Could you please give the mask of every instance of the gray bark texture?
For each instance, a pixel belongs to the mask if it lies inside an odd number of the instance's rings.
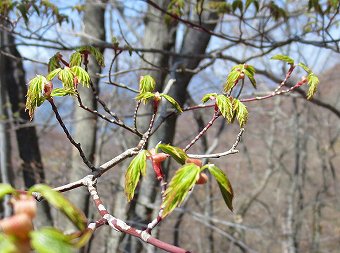
[[[45,177],[40,150],[39,148],[38,137],[34,126],[25,126],[29,121],[29,115],[25,111],[25,105],[27,89],[25,77],[25,72],[23,66],[21,59],[20,61],[21,56],[15,46],[9,46],[5,48],[6,53],[12,57],[1,55],[1,82],[3,87],[6,91],[10,105],[11,115],[13,115],[13,121],[12,126],[16,129],[15,131],[19,154],[21,160],[21,169],[23,173],[25,187],[28,188],[37,183],[42,183],[45,181]],[[36,221],[36,225],[52,225],[53,223],[49,207],[46,201],[38,204],[38,213]],[[14,45],[14,37],[9,33],[2,31],[1,34],[1,45]],[[3,90],[1,95],[4,96]]]
[[[75,103],[74,122],[74,139],[81,144],[82,149],[85,155],[90,162],[94,162],[97,126],[97,117],[94,115],[82,109]],[[106,6],[98,1],[91,0],[87,0],[85,4],[85,8],[83,20],[85,37],[82,38],[82,44],[87,45],[93,43],[98,40],[105,40],[104,15]],[[78,150],[74,149],[72,151],[72,167],[69,173],[69,181],[73,181],[78,180],[89,173],[89,168],[84,164],[82,159],[79,154]],[[89,210],[89,195],[86,189],[72,190],[68,195],[68,199],[88,215]],[[97,103],[93,94],[92,90],[78,86],[78,90],[84,104],[88,107],[95,110],[97,109]],[[101,70],[92,55],[89,59],[88,72],[95,88],[98,89],[98,84],[99,80],[96,76]]]

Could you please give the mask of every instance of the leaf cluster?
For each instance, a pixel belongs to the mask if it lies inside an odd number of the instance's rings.
[[[76,241],[73,235],[67,235],[55,228],[49,227],[44,227],[38,230],[31,231],[29,235],[31,247],[38,253],[55,253],[62,252],[69,253],[73,252],[73,248],[78,248],[84,245],[89,239],[92,232],[86,230],[87,220],[84,214],[60,193],[45,185],[40,184],[33,186],[29,189],[28,194],[37,193],[41,195],[47,202],[60,211],[82,232],[80,237]],[[0,246],[1,252],[19,252],[17,246],[18,240],[13,234],[13,236],[0,233]],[[8,194],[17,195],[19,194],[13,187],[7,184],[0,184],[0,199]]]
[[[210,100],[213,99],[215,100],[215,104],[222,115],[227,121],[228,123],[232,123],[235,117],[236,117],[239,123],[240,127],[244,127],[247,122],[248,116],[248,112],[247,108],[239,99],[233,98],[230,96],[226,96],[222,94],[213,93],[209,93],[204,96],[203,95],[202,102],[205,103]]]
[[[235,65],[230,72],[227,77],[227,79],[224,85],[224,91],[229,93],[238,82],[239,80],[244,78],[244,76],[248,76],[247,77],[255,89],[256,87],[256,81],[254,77],[255,73],[255,69],[252,65],[246,64],[237,64],[239,65]]]

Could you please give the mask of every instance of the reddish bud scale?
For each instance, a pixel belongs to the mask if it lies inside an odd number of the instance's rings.
[[[53,89],[53,85],[52,82],[47,82],[49,83],[45,83],[44,86],[44,96],[49,97],[50,97],[51,93]]]
[[[187,158],[185,162],[186,163],[193,163],[198,166],[201,167],[202,165],[202,161],[198,159],[188,158]]]
[[[162,170],[161,163],[162,162],[157,162],[153,160],[152,161],[152,166],[155,172],[156,176],[158,180],[162,180],[164,177]]]
[[[36,215],[37,209],[36,202],[32,196],[22,195],[20,195],[19,198],[10,200],[13,206],[14,212],[16,214],[26,213],[32,220]]]
[[[0,225],[1,231],[2,231],[6,234],[11,235],[13,235],[21,239],[25,239],[29,237],[28,236],[29,232],[33,229],[33,225],[30,217],[25,213],[21,213],[4,219],[0,221]]]
[[[208,176],[204,173],[200,173],[199,177],[196,182],[196,184],[200,185],[203,184],[207,183],[208,179]]]

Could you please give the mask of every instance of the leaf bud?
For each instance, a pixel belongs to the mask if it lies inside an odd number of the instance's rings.
[[[199,159],[187,158],[185,162],[186,163],[193,163],[200,167],[202,166],[202,161]]]
[[[207,183],[208,179],[208,176],[204,173],[200,173],[199,176],[198,180],[197,178],[196,184],[200,185],[203,184]]]

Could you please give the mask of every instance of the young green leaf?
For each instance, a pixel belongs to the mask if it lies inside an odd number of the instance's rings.
[[[81,53],[85,52],[85,51],[89,53],[94,56],[98,64],[102,67],[106,66],[105,65],[104,62],[104,58],[102,53],[96,48],[92,46],[82,46],[84,47],[80,47],[77,51]]]
[[[255,68],[253,66],[246,64],[244,64],[244,74],[247,76],[254,88],[256,88],[256,81],[254,77],[255,73]]]
[[[162,97],[166,99],[179,113],[183,112],[182,108],[180,106],[176,100],[170,96],[165,94],[160,94],[160,97]]]
[[[146,172],[146,150],[141,150],[138,154],[131,162],[126,172],[125,177],[125,193],[127,197],[128,201],[130,201],[133,199],[135,190],[139,181],[140,177],[140,175],[145,176]]]
[[[44,95],[44,89],[43,91],[44,85],[48,82],[47,80],[44,76],[38,75],[36,77],[30,80],[28,89],[26,97],[27,97],[26,102],[26,108],[29,112],[30,119],[32,119],[34,114],[35,109],[41,105],[45,100]]]
[[[51,95],[53,97],[60,96],[58,97],[63,96],[72,95],[76,95],[76,91],[74,89],[60,88],[56,88],[52,90]]]
[[[16,191],[11,185],[7,184],[0,183],[0,199],[2,199],[5,195],[9,194],[16,193]]]
[[[31,240],[31,244],[34,250],[39,253],[70,253],[74,251],[72,249],[71,236],[64,235],[62,232],[54,228],[46,227],[37,230],[30,233]]]
[[[75,89],[74,88],[74,78],[72,73],[70,69],[71,68],[66,67],[60,71],[58,76],[61,81],[62,81],[64,89],[65,88]]]
[[[181,149],[177,147],[172,146],[168,144],[159,144],[158,147],[165,153],[169,155],[173,158],[179,163],[183,165],[184,164],[185,164],[186,159],[189,158],[185,152]]]
[[[230,123],[232,121],[233,117],[233,108],[232,103],[230,99],[230,98],[220,94],[216,96],[216,104],[223,117]]]
[[[207,166],[202,167],[202,170],[206,168],[207,167],[210,172],[215,178],[218,184],[224,200],[226,204],[231,211],[233,211],[233,207],[232,202],[234,194],[233,195],[233,190],[228,178],[223,171],[216,166],[212,164],[205,165]]]
[[[57,75],[59,74],[59,72],[63,69],[59,68],[57,68],[55,69],[49,73],[46,77],[47,80],[50,81]]]
[[[236,113],[236,117],[239,123],[240,127],[244,127],[247,122],[248,118],[248,111],[246,107],[242,102],[237,99],[233,99],[233,109]]]
[[[317,76],[312,72],[307,76],[307,78],[309,87],[307,95],[307,99],[312,99],[317,90],[319,82],[319,80]]]
[[[14,236],[10,236],[3,234],[5,233],[0,233],[0,249],[2,253],[14,253],[19,252],[19,250],[16,245],[15,242],[15,238]]]
[[[78,52],[73,53],[70,57],[70,61],[69,63],[70,67],[79,66],[81,65],[82,59],[82,55]]]
[[[270,59],[283,61],[291,65],[294,65],[294,60],[288,56],[279,54],[276,55],[272,57],[270,57],[272,58]]]
[[[303,63],[299,63],[298,66],[302,67],[307,73],[311,73],[312,71],[308,66]]]
[[[50,58],[48,65],[48,71],[51,72],[56,69],[59,68],[61,68],[60,61],[60,54],[58,51],[55,55]]]
[[[180,206],[185,199],[189,192],[193,187],[199,177],[200,167],[192,163],[188,163],[179,168],[176,172],[174,176],[171,180],[167,189],[165,193],[165,199],[163,205],[163,210],[162,217],[164,217],[171,213],[176,207]]]
[[[224,86],[224,90],[225,92],[229,92],[235,85],[237,80],[239,79],[241,72],[238,68],[239,65],[233,67],[231,72],[228,75],[226,82]]]
[[[140,101],[144,103],[145,105],[149,99],[150,101],[150,99],[155,97],[155,94],[150,92],[146,92],[144,93],[140,93],[135,99],[138,101]]]
[[[76,226],[82,231],[86,228],[87,219],[86,217],[82,212],[82,211],[75,206],[60,193],[47,186],[48,185],[38,184],[33,186],[29,189],[30,194],[31,192],[37,192],[41,194],[47,201],[49,203],[66,215],[73,223]]]
[[[145,75],[140,77],[139,88],[139,92],[142,93],[149,92],[153,92],[155,88],[156,84],[156,83],[153,77],[149,75]]]
[[[216,98],[217,94],[218,93],[209,93],[205,95],[204,95],[201,101],[203,102],[201,103],[206,103],[208,101],[212,98]]]
[[[75,66],[71,68],[72,73],[76,76],[79,82],[80,83],[85,87],[89,88],[90,86],[90,77],[88,73],[82,68],[79,66]]]

